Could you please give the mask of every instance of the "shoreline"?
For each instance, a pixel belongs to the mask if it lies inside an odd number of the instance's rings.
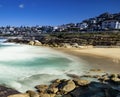
[[[120,65],[120,59],[119,59],[120,57],[117,58],[117,55],[114,59],[111,54],[111,56],[110,56],[106,54],[106,56],[104,53],[104,56],[101,52],[100,54],[101,51],[98,52],[100,53],[94,53],[94,49],[95,49],[97,48],[92,48],[88,49],[90,48],[85,49],[71,48],[52,48],[55,50],[71,55],[79,58],[80,59],[84,60],[92,67],[90,68],[96,69],[100,69],[108,73],[108,72],[113,73],[120,73],[119,71]],[[120,54],[120,49],[116,48],[110,48],[112,49],[117,49],[118,52],[119,50],[118,54],[119,52]],[[107,51],[109,48],[104,48],[104,52],[109,51]],[[103,52],[103,48],[98,48],[100,50],[102,49]],[[92,50],[92,52],[87,52],[90,50]]]
[[[81,59],[86,62],[90,65],[93,70],[93,68],[95,69],[99,69],[103,70],[108,73],[120,73],[119,70],[120,66],[119,62],[120,64],[120,48],[97,48],[91,47],[93,48],[89,47],[91,48],[87,47],[89,48],[83,48],[69,47],[71,48],[63,47],[56,47],[49,45],[43,45],[41,42],[37,41],[33,41],[35,42],[37,42],[33,45],[33,43],[34,42],[32,41],[28,43],[27,44],[23,42],[21,42],[19,43],[21,44],[28,45],[41,47],[45,47],[50,48],[54,50],[59,51],[63,53],[77,57],[79,59]],[[14,41],[14,43],[18,43],[20,42],[18,42]],[[13,43],[13,41],[11,42]]]
[[[94,79],[94,77],[91,73],[95,74],[93,75],[99,75],[101,74],[101,70],[105,71],[100,77],[102,79],[103,75],[109,78],[107,82],[112,81],[114,82],[114,79],[111,79],[111,76],[113,77],[113,75],[106,75],[108,73],[112,74],[113,73],[117,73],[114,75],[115,77],[115,84],[116,84],[120,82],[118,79],[119,79],[119,75],[118,74],[116,78],[116,74],[119,73],[119,67],[120,69],[119,61],[110,60],[113,58],[108,56],[107,56],[97,53],[99,54],[92,52],[87,52],[89,51],[89,48],[86,49],[70,48],[52,48],[48,46],[40,46],[43,47],[47,47],[57,51],[65,53],[69,55],[71,55],[86,61],[92,69],[95,69],[92,71],[87,71],[88,72],[88,79],[90,78],[89,76],[92,76]],[[75,76],[76,80],[67,80],[63,79],[62,81],[60,78],[60,83],[58,82],[54,84],[54,83],[49,86],[47,86],[48,89],[45,91],[49,91],[47,93],[42,91],[40,89],[42,85],[38,85],[37,90],[38,88],[38,92],[34,91],[28,91],[27,93],[23,94],[19,94],[8,96],[11,97],[31,97],[31,95],[38,95],[34,97],[43,97],[47,95],[49,96],[47,97],[57,97],[54,95],[65,95],[59,97],[70,97],[68,96],[75,92],[79,89],[84,92],[83,90],[84,86],[92,87],[90,86],[93,85],[93,88],[94,89],[96,89],[96,87],[94,87],[94,85],[103,85],[102,87],[104,87],[104,85],[103,83],[99,82],[95,83],[93,79],[90,83],[86,80],[79,79],[80,77],[81,76],[71,75],[70,74],[71,78]],[[64,90],[63,86],[64,87],[71,87],[71,84],[73,89],[69,90],[69,93],[68,90]],[[110,88],[113,92],[114,90],[111,84],[111,87],[108,87],[110,86],[106,84],[106,88]],[[90,89],[88,88],[90,90],[85,90],[86,94],[87,92],[88,91],[92,91],[90,87]],[[100,89],[102,90],[103,88],[99,88],[99,87],[97,88],[98,90]],[[98,92],[97,91],[95,95],[97,95],[97,93],[102,92],[100,91]],[[45,87],[42,87],[42,89],[45,88],[46,89],[46,84]],[[64,85],[61,87],[59,87],[59,85]],[[94,48],[90,48],[92,50],[94,50]],[[99,77],[99,76],[96,78],[99,79]],[[104,81],[106,79],[104,78],[103,78]],[[57,86],[53,86],[56,85],[57,83]],[[101,48],[100,48],[98,49],[103,49]],[[79,94],[79,92],[76,93]],[[104,51],[105,52],[106,48]],[[109,95],[109,90],[108,93]],[[97,71],[95,70],[99,70]],[[85,76],[84,74],[83,76]],[[83,82],[84,80],[84,84]],[[79,82],[79,86],[78,84]],[[61,90],[62,88],[62,92]],[[95,92],[94,90],[93,92]],[[113,95],[112,97],[114,97]],[[100,73],[99,71],[100,70]],[[105,75],[104,74],[106,73]]]
[[[119,70],[120,66],[119,62],[120,64],[120,48],[93,48],[95,47],[82,48],[72,47],[68,48],[63,46],[64,47],[56,47],[52,46],[49,44],[47,44],[45,45],[38,41],[31,41],[28,43],[25,42],[24,44],[23,40],[21,43],[21,39],[19,42],[14,40],[13,39],[12,43],[15,42],[13,43],[18,43],[28,45],[41,47],[45,47],[50,48],[54,50],[59,51],[63,53],[77,57],[79,59],[81,59],[89,64],[90,67],[91,65],[91,68],[104,70],[104,71],[108,73],[108,72],[111,73],[120,73]],[[11,41],[9,42],[11,43]]]

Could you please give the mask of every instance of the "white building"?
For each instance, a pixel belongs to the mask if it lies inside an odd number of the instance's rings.
[[[102,29],[120,29],[120,22],[116,20],[105,20],[107,21],[103,21],[102,24]]]
[[[91,24],[96,24],[97,22],[96,18],[92,18],[89,20]]]
[[[86,29],[88,26],[88,24],[83,22],[84,23],[82,23],[77,26],[81,28],[79,29]]]
[[[61,31],[63,31],[67,29],[68,27],[69,26],[62,24],[64,25],[58,26],[58,30]]]

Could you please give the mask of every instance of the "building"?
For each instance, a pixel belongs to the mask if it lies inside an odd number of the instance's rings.
[[[115,29],[120,29],[120,22],[116,20],[105,20],[107,21],[103,21],[102,24],[102,29],[112,29],[110,30]]]
[[[88,24],[84,22],[77,25],[81,30],[82,30],[87,28],[88,26]]]
[[[91,25],[92,24],[96,24],[97,23],[97,19],[95,18],[91,18],[89,20]]]

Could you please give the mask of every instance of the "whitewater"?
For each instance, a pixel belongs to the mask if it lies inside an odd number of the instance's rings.
[[[88,70],[88,66],[86,65],[85,61],[81,59],[81,60],[76,57],[63,53],[57,51],[50,48],[44,47],[33,46],[16,44],[12,43],[3,43],[4,39],[0,39],[0,84],[3,85],[13,88],[21,92],[24,92],[31,89],[34,89],[34,86],[41,84],[49,84],[50,82],[51,81],[55,79],[68,79],[70,78],[66,75],[69,74],[74,74],[81,75],[86,71]]]

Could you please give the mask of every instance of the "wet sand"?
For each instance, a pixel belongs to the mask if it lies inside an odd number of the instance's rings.
[[[86,61],[89,66],[93,69],[100,69],[104,71],[104,72],[111,73],[120,73],[120,62],[119,57],[120,59],[119,55],[120,56],[119,52],[120,54],[120,49],[118,48],[117,48],[113,50],[114,49],[110,49],[110,51],[106,47],[105,49],[101,48],[96,49],[95,47],[95,51],[93,47],[93,49],[84,49],[68,48],[55,48],[55,50],[59,50],[60,51],[68,54],[71,55],[75,56],[81,59]],[[111,52],[112,50],[114,51],[112,52]],[[97,52],[98,49],[98,54]],[[110,53],[110,56],[109,54]],[[112,54],[113,53],[113,56]]]

